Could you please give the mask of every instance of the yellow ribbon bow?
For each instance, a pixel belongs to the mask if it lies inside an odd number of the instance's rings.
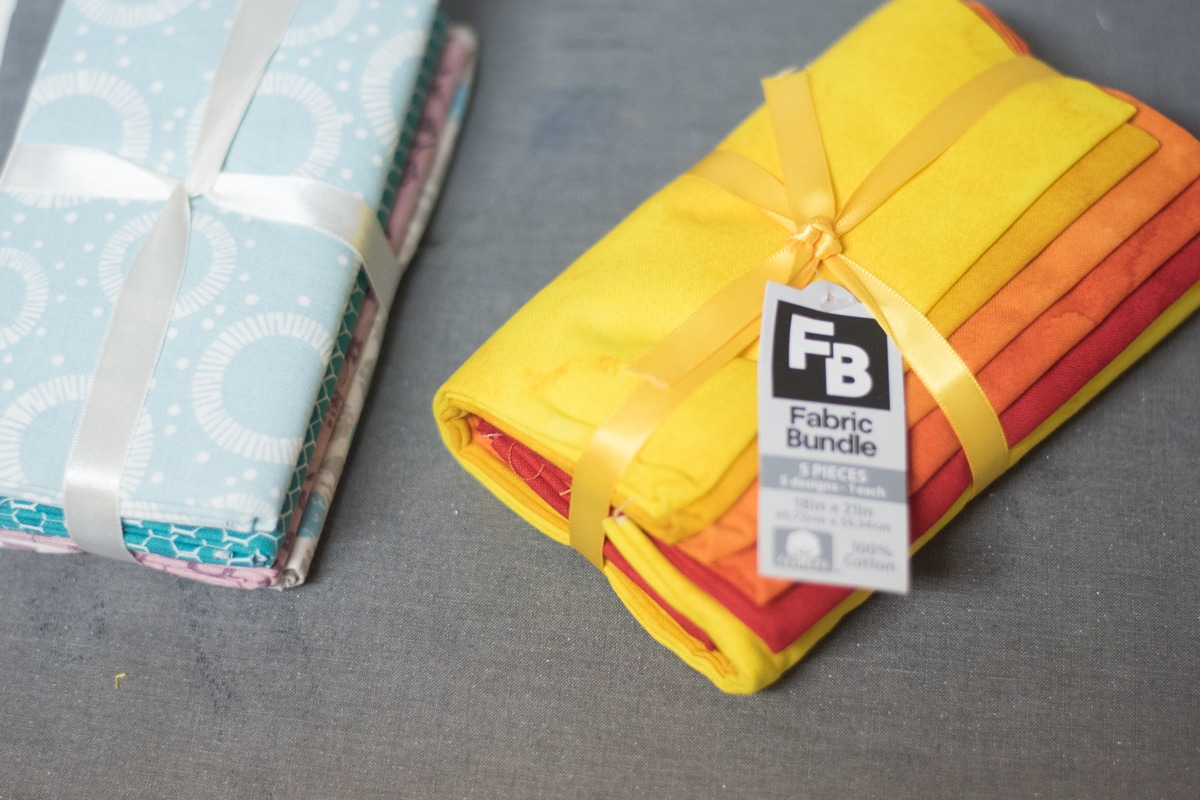
[[[845,287],[870,309],[942,409],[961,442],[973,475],[972,493],[976,494],[1009,467],[1009,447],[999,419],[970,369],[924,315],[878,277],[842,253],[841,238],[940,155],[1001,99],[1021,86],[1058,74],[1034,58],[1022,55],[988,68],[947,97],[893,148],[838,210],[807,73],[798,72],[762,81],[783,172],[782,182],[751,160],[729,151],[713,151],[686,174],[704,179],[763,210],[791,234],[777,252],[727,285],[630,368],[642,379],[631,394],[597,430],[575,466],[569,517],[570,544],[596,566],[603,568],[604,521],[608,516],[614,488],[647,440],[667,416],[722,367],[758,339],[764,289],[768,281],[804,286],[820,275]]]

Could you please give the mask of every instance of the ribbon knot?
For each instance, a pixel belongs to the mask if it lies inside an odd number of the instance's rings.
[[[822,217],[810,220],[795,234],[789,240],[807,245],[812,249],[810,260],[813,264],[817,265],[842,253],[843,247],[832,220]]]

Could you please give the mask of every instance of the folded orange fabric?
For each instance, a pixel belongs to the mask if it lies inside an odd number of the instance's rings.
[[[977,371],[977,378],[997,411],[1005,410],[1060,358],[1089,333],[1130,293],[1139,286],[1168,258],[1200,233],[1200,183],[1194,185],[1152,219],[1018,336],[981,370]],[[959,450],[959,442],[944,415],[936,409],[913,427],[911,434],[922,442],[919,458],[914,448],[911,484],[918,489]]]
[[[1114,263],[1125,259],[1115,253],[1125,246],[1156,253],[1156,268],[1196,234],[1188,220],[1182,220],[1184,229],[1171,245],[1161,240],[1148,241],[1137,233],[1200,176],[1200,143],[1182,128],[1133,98],[1113,92],[1139,109],[1132,122],[1161,141],[1161,148],[1094,205],[982,307],[948,339],[960,355],[977,374],[1035,320],[1106,259]],[[911,450],[909,490],[919,489],[953,454],[959,443],[952,433],[953,444]],[[941,418],[929,425],[949,427],[929,393],[911,374],[906,381],[910,419]],[[1001,376],[993,368],[992,379],[1028,388],[1046,368],[1009,361]],[[1108,284],[1110,309],[1133,288],[1121,282]],[[998,411],[1006,408],[981,379],[981,383]],[[1049,349],[1056,343],[1048,340],[1042,344]],[[1055,349],[1060,357],[1069,346]]]
[[[998,413],[1007,410],[1105,320],[1107,316],[1154,274],[1165,261],[1200,234],[1200,182],[1195,182],[1026,329],[976,376]],[[782,595],[793,584],[758,575],[756,550],[757,482],[721,519],[700,534],[679,543],[675,547],[721,576],[756,604],[763,605]],[[960,452],[959,441],[940,410],[935,410],[910,429],[911,455],[937,453],[943,457],[929,472],[929,480]],[[929,484],[927,479],[912,491]]]
[[[951,335],[1082,215],[1160,147],[1157,139],[1136,125],[1126,124],[1115,131],[1080,160],[1033,203],[1029,208],[930,309],[928,319],[945,337]],[[920,416],[927,412],[927,407],[920,407]]]

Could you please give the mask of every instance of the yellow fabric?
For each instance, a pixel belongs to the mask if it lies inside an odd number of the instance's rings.
[[[499,470],[471,454],[466,415],[475,414],[502,428],[569,472],[595,430],[637,385],[629,367],[722,286],[778,249],[777,225],[757,209],[702,181],[676,180],[646,202],[520,311],[449,380],[434,400],[446,444],[478,474]],[[1032,203],[1068,169],[1133,114],[1132,107],[1079,80],[1058,77],[1022,88],[1003,101],[929,167],[844,238],[845,247],[925,313]],[[809,68],[835,191],[842,200],[890,149],[946,95],[987,66],[1013,56],[1000,36],[956,0],[897,0],[873,15]],[[667,540],[677,540],[707,524],[751,483],[757,470],[751,446],[755,435],[755,364],[739,357],[703,385],[654,434],[618,485],[616,496],[635,520]],[[758,110],[720,146],[750,158],[778,176],[774,142],[765,110]],[[502,489],[494,475],[486,481],[513,508],[562,541],[566,522],[547,518],[523,492]]]
[[[937,302],[929,312],[928,318],[945,336],[954,331],[1072,222],[1132,170],[1158,149],[1158,142],[1149,133],[1127,123],[1119,128],[1084,157],[1048,189],[1014,224]]]

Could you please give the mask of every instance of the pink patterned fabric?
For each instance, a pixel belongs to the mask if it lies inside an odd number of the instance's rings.
[[[426,180],[434,171],[435,160],[444,131],[450,121],[452,108],[459,85],[472,71],[476,45],[472,34],[462,29],[452,29],[449,36],[424,108],[401,180],[394,209],[387,226],[388,238],[399,251],[400,245],[406,238],[423,196],[426,196]]]

